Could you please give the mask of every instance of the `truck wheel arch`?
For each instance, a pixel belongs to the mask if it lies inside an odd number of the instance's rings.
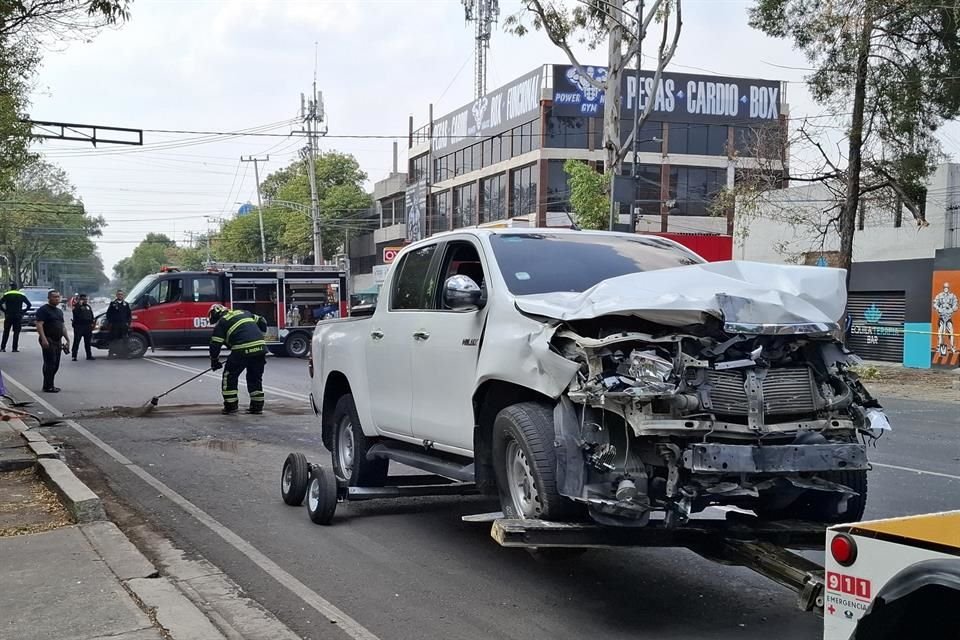
[[[332,419],[338,402],[341,397],[352,392],[348,379],[344,374],[338,371],[333,371],[328,375],[324,386],[323,399],[321,410],[321,435],[323,444],[328,450],[332,450],[333,446],[334,425]]]
[[[483,493],[497,495],[496,483],[493,467],[493,424],[498,414],[506,407],[523,402],[539,401],[554,404],[556,400],[529,388],[513,383],[497,380],[487,380],[478,387],[473,396],[474,424],[474,460],[477,486]]]

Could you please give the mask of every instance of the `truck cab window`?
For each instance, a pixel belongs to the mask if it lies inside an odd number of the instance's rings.
[[[437,303],[435,308],[442,309],[443,284],[449,278],[456,275],[463,275],[472,279],[481,289],[485,289],[486,285],[485,275],[478,251],[472,243],[463,241],[448,243],[441,271],[442,277],[436,292]]]
[[[431,308],[430,301],[436,285],[436,272],[430,269],[438,245],[432,244],[411,252],[404,256],[397,270],[397,275],[393,283],[390,310],[414,310]]]
[[[214,277],[195,277],[192,282],[192,298],[193,302],[219,302],[221,298],[218,292],[218,279]]]
[[[182,297],[182,278],[162,280],[155,284],[144,297],[142,306],[147,306],[146,302],[150,306],[180,301]]]

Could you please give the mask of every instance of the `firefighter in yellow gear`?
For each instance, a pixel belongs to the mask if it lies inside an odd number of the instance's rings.
[[[215,328],[208,347],[212,370],[224,369],[222,376],[223,415],[237,414],[239,407],[239,395],[238,386],[240,374],[246,370],[246,380],[250,403],[247,413],[254,414],[261,414],[264,406],[264,396],[262,380],[267,352],[264,336],[267,326],[265,319],[246,311],[228,309],[222,305],[212,305],[208,313],[208,319]],[[225,364],[219,361],[219,352],[224,346],[231,350]]]

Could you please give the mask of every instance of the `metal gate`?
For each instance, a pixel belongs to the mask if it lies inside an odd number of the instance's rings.
[[[904,291],[887,292],[862,292],[850,293],[848,297],[848,311],[852,316],[853,322],[847,346],[863,359],[896,362],[902,362],[904,342],[905,300]]]

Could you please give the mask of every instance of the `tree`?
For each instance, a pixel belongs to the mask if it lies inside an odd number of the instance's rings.
[[[11,277],[20,284],[38,282],[40,263],[67,265],[86,264],[89,269],[96,250],[91,238],[99,236],[105,223],[102,218],[88,215],[63,170],[47,162],[34,158],[13,179],[12,188],[0,202],[0,252],[6,259]],[[54,267],[52,273],[61,272],[65,270]]]
[[[94,32],[104,27],[125,21],[129,18],[130,0],[0,0],[0,38],[12,37],[26,40],[34,44],[72,39],[86,39]]]
[[[568,182],[570,190],[570,201],[575,221],[580,228],[584,229],[601,230],[607,227],[610,198],[609,191],[610,175],[600,173],[587,163],[573,159],[568,159],[564,165],[564,169],[569,177]]]
[[[832,139],[809,122],[800,128],[801,136],[819,160],[817,170],[805,175],[791,175],[789,179],[821,183],[831,188],[842,185],[825,223],[839,234],[841,266],[850,271],[859,204],[864,197],[888,197],[906,206],[920,226],[927,226],[923,210],[925,183],[942,155],[935,133],[941,124],[960,115],[960,0],[864,0],[842,3],[813,0],[757,0],[750,12],[750,25],[771,36],[792,40],[814,67],[807,81],[815,99],[828,108],[828,113],[844,123],[845,153],[831,153]]]
[[[266,177],[261,186],[265,204],[263,212],[267,255],[291,261],[305,262],[313,253],[313,239],[312,221],[309,214],[310,192],[308,172],[303,161],[296,161]],[[334,256],[344,243],[347,230],[362,231],[370,226],[365,216],[373,202],[362,186],[367,178],[353,155],[332,151],[318,157],[315,165],[323,251],[325,256]],[[228,261],[258,261],[260,257],[252,255],[260,250],[259,227],[256,214],[234,218],[223,226],[216,247],[217,258]]]
[[[126,20],[129,16],[130,0],[0,0],[0,194],[5,194],[13,188],[13,183],[20,169],[29,163],[30,125],[27,123],[30,83],[40,61],[39,50],[44,46],[58,45],[72,39],[89,40],[97,30]]]
[[[641,25],[637,24],[637,10],[626,11],[626,0],[578,0],[570,6],[562,0],[523,0],[524,9],[504,22],[508,30],[519,36],[525,35],[529,30],[525,22],[525,17],[532,17],[532,25],[535,30],[544,32],[553,44],[562,49],[582,78],[604,93],[603,142],[606,153],[605,167],[610,171],[619,166],[629,151],[635,136],[651,112],[655,103],[663,70],[675,54],[682,25],[681,0],[648,0]],[[662,34],[657,53],[657,64],[653,82],[653,90],[639,119],[637,128],[631,127],[631,132],[621,145],[621,81],[628,64],[639,55],[640,48],[650,24],[655,21],[662,23]],[[591,50],[598,48],[605,40],[607,44],[607,70],[605,78],[596,78],[589,74],[572,50],[574,42],[587,45]]]
[[[147,275],[159,272],[162,266],[174,266],[177,251],[177,247],[174,241],[164,234],[158,233],[148,233],[144,239],[133,251],[131,255],[115,264],[114,273],[116,279],[122,287],[129,289]]]

